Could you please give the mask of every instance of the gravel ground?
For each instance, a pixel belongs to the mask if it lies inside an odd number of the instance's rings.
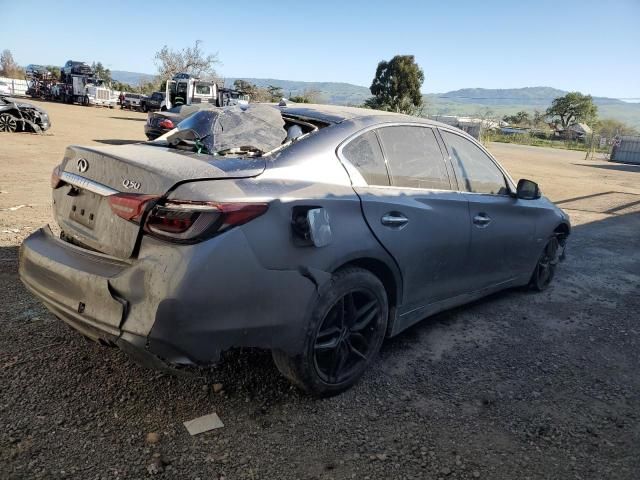
[[[52,144],[46,159],[26,160],[38,142],[88,142],[96,136],[69,139],[63,125],[48,138],[29,135],[2,144],[0,192],[0,237],[0,477],[14,479],[53,478],[103,479],[146,478],[213,479],[406,479],[439,478],[530,479],[637,479],[640,466],[640,216],[632,202],[640,200],[639,171],[597,161],[582,161],[581,153],[498,145],[491,148],[514,174],[541,180],[543,189],[553,199],[570,205],[575,229],[570,241],[568,261],[560,266],[553,286],[541,295],[515,289],[436,316],[385,343],[379,360],[354,389],[332,399],[314,400],[299,393],[280,376],[266,351],[231,352],[219,367],[175,377],[138,367],[120,351],[90,343],[55,319],[24,289],[17,277],[18,244],[28,232],[49,218],[47,176],[61,154]],[[226,426],[220,429],[191,438],[181,422],[216,411]],[[35,183],[28,196],[16,194],[4,171],[18,158]],[[71,109],[96,121],[93,108],[44,104],[47,109],[67,114]],[[141,129],[141,124],[121,118],[118,128]],[[32,205],[15,211],[3,210],[17,203]]]

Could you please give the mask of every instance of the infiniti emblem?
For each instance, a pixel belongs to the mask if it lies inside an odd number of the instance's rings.
[[[79,171],[79,172],[83,173],[87,171],[89,167],[88,161],[86,159],[82,158],[80,158],[77,163],[77,167]]]

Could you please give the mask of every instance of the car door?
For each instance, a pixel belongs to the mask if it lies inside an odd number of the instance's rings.
[[[341,150],[341,155],[361,173],[364,182],[354,182],[354,187],[361,199],[363,211],[368,224],[378,240],[397,262],[403,278],[403,299],[400,314],[417,311],[430,303],[457,295],[467,289],[460,273],[464,268],[470,240],[469,214],[466,197],[452,189],[449,168],[434,130],[418,124],[385,126],[362,134],[349,142]]]
[[[450,160],[461,189],[468,200],[469,204],[471,231],[471,244],[468,271],[476,290],[508,282],[523,273],[523,267],[529,265],[535,241],[536,209],[530,208],[512,194],[512,187],[495,161],[479,144],[462,135],[449,130],[441,129],[441,133],[446,145]]]

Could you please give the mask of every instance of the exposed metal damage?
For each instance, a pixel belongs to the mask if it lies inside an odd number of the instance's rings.
[[[30,131],[36,133],[42,133],[51,127],[51,125],[48,114],[42,109],[32,104],[18,101],[10,97],[1,96],[0,99],[0,132],[5,132],[10,133],[20,131]]]

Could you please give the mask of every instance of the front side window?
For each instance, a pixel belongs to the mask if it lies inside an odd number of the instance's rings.
[[[509,193],[504,176],[500,170],[486,153],[471,141],[459,135],[446,131],[441,131],[447,145],[454,169],[458,178],[463,184],[466,191],[485,194],[504,195]]]
[[[209,95],[211,92],[211,87],[208,85],[196,85],[196,94],[205,95]]]
[[[342,150],[342,154],[359,172],[369,185],[389,186],[390,183],[383,155],[374,131],[368,131],[349,142]]]
[[[393,186],[432,189],[450,190],[451,186],[443,155],[432,128],[416,126],[392,126],[382,128],[378,131],[388,164]]]

